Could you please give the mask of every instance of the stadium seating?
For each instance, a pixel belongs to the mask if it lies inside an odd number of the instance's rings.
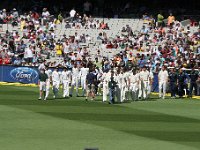
[[[99,20],[99,22],[103,21],[109,25],[110,30],[92,29],[88,29],[80,28],[82,29],[65,28],[66,23],[64,22],[61,24],[56,25],[55,31],[54,31],[56,36],[56,40],[61,39],[64,34],[68,36],[74,36],[75,32],[79,35],[85,34],[90,36],[91,40],[86,42],[87,43],[80,43],[81,46],[85,46],[90,47],[90,57],[91,55],[94,60],[94,57],[97,53],[97,49],[101,49],[101,55],[105,56],[109,58],[114,57],[112,56],[118,53],[123,49],[117,48],[119,49],[102,49],[101,42],[102,41],[97,40],[97,36],[101,33],[105,32],[106,33],[108,38],[110,39],[114,38],[118,35],[121,35],[121,29],[127,25],[129,25],[134,33],[138,33],[141,29],[143,25],[147,26],[146,25],[142,19],[121,19],[111,18],[113,19],[107,18],[94,18],[94,20]],[[21,37],[23,34],[19,27],[14,27],[13,28],[11,24],[3,24],[0,28],[2,29],[0,33],[4,34],[6,30],[13,31],[18,31]],[[190,24],[190,20],[185,20],[181,22],[181,25],[185,28]],[[53,57],[54,55],[55,57],[55,53],[53,50],[51,53],[51,61],[54,61],[58,59]],[[194,26],[195,27],[191,27],[191,32],[194,33],[199,28]],[[150,36],[153,37],[154,33],[150,33]],[[133,54],[134,54],[138,53],[137,52],[136,50]]]

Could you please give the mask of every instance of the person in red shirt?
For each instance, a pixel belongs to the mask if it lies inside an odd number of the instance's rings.
[[[0,65],[4,64],[3,63],[3,59],[1,57],[0,59]]]
[[[112,45],[111,41],[109,41],[106,46],[107,49],[112,49],[113,47],[113,43]]]
[[[102,21],[100,24],[100,29],[105,29],[106,28],[106,24]]]
[[[10,58],[8,55],[4,55],[6,56],[2,59],[3,64],[10,64],[11,63]]]

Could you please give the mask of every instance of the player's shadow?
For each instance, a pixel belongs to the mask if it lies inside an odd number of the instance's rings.
[[[59,98],[48,98],[47,101],[52,101],[65,100],[69,100],[71,98],[69,97],[64,97],[66,98],[62,97],[57,97]]]

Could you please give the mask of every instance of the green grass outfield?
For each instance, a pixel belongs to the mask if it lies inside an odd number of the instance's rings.
[[[99,148],[99,150],[194,150],[200,149],[200,100],[194,100],[185,99],[181,100],[173,100],[169,99],[163,100],[152,99],[151,101],[143,101],[112,105],[105,104],[100,101],[101,100],[84,102],[84,98],[76,98],[74,97],[67,100],[61,99],[55,100],[41,101],[37,100],[38,96],[38,88],[32,87],[4,86],[0,85],[0,150],[84,150],[84,148]]]

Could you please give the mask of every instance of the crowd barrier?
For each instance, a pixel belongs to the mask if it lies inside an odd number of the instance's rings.
[[[38,78],[39,76],[37,67],[33,67],[19,66],[1,65],[0,66],[0,81],[3,82],[17,82],[21,83],[30,84],[32,83],[37,84],[38,82]],[[152,87],[152,91],[154,92],[158,92],[158,74],[156,73],[154,73],[154,79]]]

